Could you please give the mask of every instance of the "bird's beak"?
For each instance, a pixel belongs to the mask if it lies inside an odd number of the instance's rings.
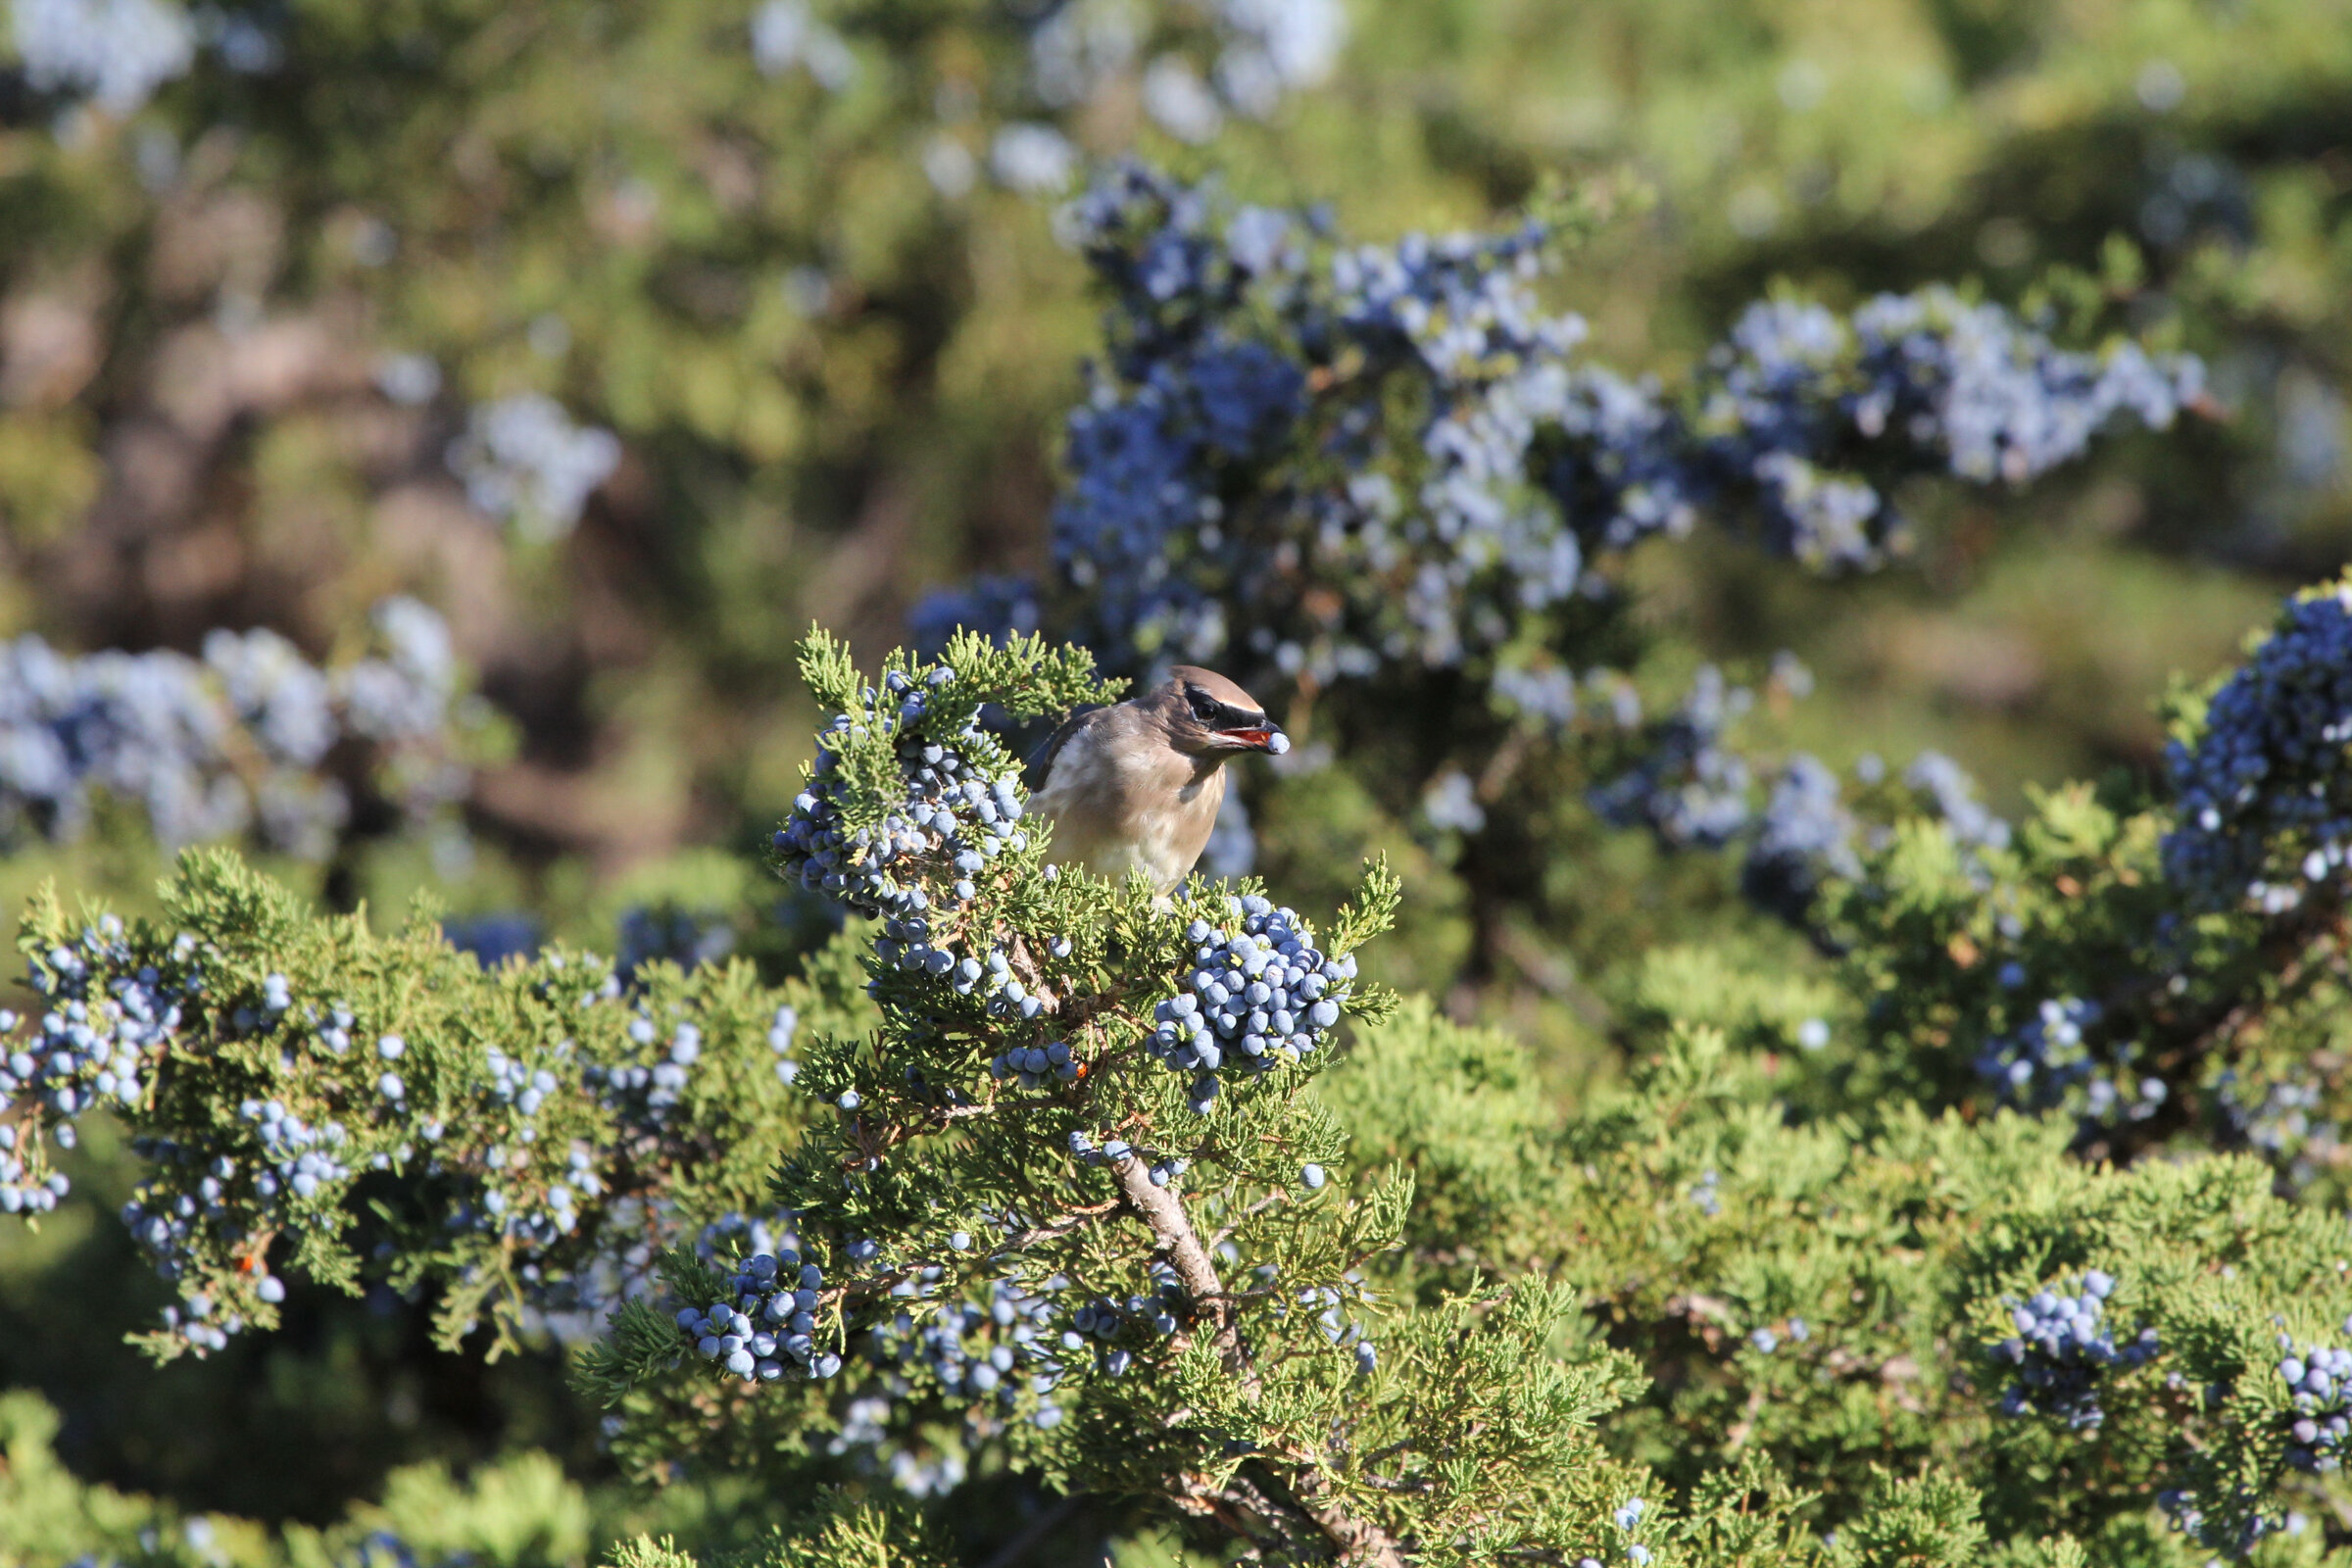
[[[1236,749],[1258,752],[1278,756],[1287,753],[1290,748],[1289,738],[1279,726],[1268,723],[1261,727],[1217,731],[1219,737]]]

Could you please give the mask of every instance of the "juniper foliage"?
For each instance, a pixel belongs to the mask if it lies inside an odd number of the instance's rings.
[[[1052,517],[1052,572],[1036,584],[996,577],[933,595],[911,617],[918,636],[1045,629],[1092,646],[1108,668],[1142,674],[1180,659],[1220,664],[1284,711],[1302,745],[1296,774],[1341,755],[1395,813],[1409,800],[1485,911],[1479,959],[1494,962],[1501,920],[1521,919],[1543,953],[1585,913],[1530,870],[1584,854],[1595,825],[1643,827],[1669,852],[1737,848],[1749,899],[1817,937],[1823,878],[1852,872],[1859,848],[1928,801],[1966,839],[1995,844],[2006,832],[1958,764],[1935,753],[1850,782],[1808,754],[1757,755],[1751,710],[1782,710],[1811,689],[1811,675],[1784,656],[1757,690],[1707,664],[1664,692],[1635,562],[1709,526],[1820,575],[1855,575],[1901,560],[1916,541],[1898,501],[1939,485],[2017,491],[2134,429],[2165,431],[2211,408],[2202,361],[2125,333],[2069,329],[2049,308],[2022,314],[1938,284],[1839,312],[1782,293],[1751,302],[1677,383],[1627,374],[1590,352],[1585,318],[1547,306],[1544,278],[1605,222],[1614,196],[1599,182],[1533,201],[1515,225],[1354,245],[1317,212],[1236,204],[1217,186],[1130,162],[1114,167],[1063,211],[1065,237],[1084,254],[1103,302],[1104,358],[1066,422],[1065,486]],[[1446,721],[1397,726],[1400,710]]]
[[[748,1230],[770,1215],[761,1189],[766,1160],[801,1119],[791,1055],[802,1017],[820,1022],[851,1004],[842,979],[764,989],[744,963],[683,971],[664,960],[645,965],[627,990],[608,958],[555,949],[488,970],[448,944],[429,906],[399,935],[377,934],[362,913],[329,919],[222,851],[186,855],[156,918],[74,917],[48,893],[28,909],[21,938],[47,1013],[28,1022],[6,1065],[22,1110],[0,1154],[7,1207],[40,1213],[67,1190],[52,1149],[72,1146],[79,1118],[100,1104],[130,1122],[149,1173],[122,1218],[182,1299],[146,1343],[162,1356],[215,1348],[241,1328],[275,1326],[284,1266],[349,1290],[372,1279],[409,1293],[432,1286],[445,1344],[484,1325],[495,1354],[531,1321],[580,1333],[650,1274],[655,1250]]]
[[[2352,1257],[2314,1155],[2232,1135],[2237,1074],[2318,1071],[2340,1009],[2340,906],[2325,878],[2290,909],[2259,897],[2204,912],[2165,876],[2170,803],[2124,787],[2052,793],[2006,846],[1980,844],[1934,812],[1905,821],[1830,894],[1847,944],[1833,984],[1660,954],[1648,968],[1632,1078],[1561,1114],[1529,1049],[1354,976],[1328,991],[1347,1032],[1250,1023],[1268,1066],[1200,1059],[1171,1072],[1170,1005],[1221,962],[1337,974],[1395,913],[1397,882],[1378,863],[1322,923],[1200,878],[1167,899],[1051,863],[1051,829],[997,802],[993,719],[1111,696],[1083,650],[958,636],[933,664],[896,654],[872,682],[816,632],[802,662],[831,723],[799,811],[827,818],[829,863],[800,817],[777,833],[778,865],[901,912],[852,926],[787,989],[760,986],[747,967],[646,965],[633,992],[599,958],[558,950],[483,971],[422,911],[402,937],[317,915],[223,854],[190,854],[154,922],[36,906],[26,943],[36,977],[130,1045],[140,1070],[116,1104],[154,1161],[133,1226],[161,1217],[183,1304],[151,1350],[205,1353],[214,1329],[271,1324],[281,1271],[436,1291],[447,1335],[499,1348],[590,1305],[610,1312],[577,1376],[612,1408],[612,1448],[633,1473],[742,1476],[778,1497],[833,1497],[753,1554],[794,1564],[940,1561],[932,1524],[980,1474],[1002,1470],[1172,1520],[1193,1542],[1291,1561],[1951,1562],[2302,1555],[2328,1539],[2352,1312]],[[1000,832],[976,870],[906,803],[933,800],[951,743],[969,759]],[[2061,1092],[2028,1096],[1981,1064],[2030,1041]],[[2233,706],[2180,699],[2180,753],[2243,744],[2206,721]],[[736,1560],[741,1543],[625,1547],[625,1561]],[[336,1170],[266,1190],[309,1128]],[[2300,798],[2346,760],[2306,753],[2280,784]],[[54,1098],[27,1102],[17,1125],[52,1137],[72,1121]],[[2294,636],[2335,587],[2290,603],[2275,635]],[[2093,1093],[2128,1067],[2145,1073],[2132,1105]],[[24,1137],[14,1154],[39,1177],[47,1145]]]
[[[1606,595],[1608,562],[1650,536],[1685,536],[1703,516],[1754,533],[1771,549],[1822,570],[1877,566],[1908,534],[1889,492],[1915,473],[2014,486],[2082,456],[2096,436],[2130,421],[2160,430],[2203,400],[2204,367],[2191,356],[2154,354],[2130,337],[2072,351],[2007,311],[1941,287],[1877,298],[1845,316],[1791,298],[1750,304],[1687,385],[1670,390],[1588,358],[1583,318],[1545,310],[1534,283],[1563,247],[1597,224],[1599,192],[1539,204],[1517,227],[1350,246],[1314,214],[1231,204],[1217,191],[1131,162],[1113,169],[1063,213],[1105,296],[1106,362],[1068,424],[1069,488],[1054,515],[1054,561],[1064,624],[1123,669],[1162,657],[1270,666],[1322,687],[1398,666],[1504,671],[1524,686],[1556,685],[1582,600]],[[968,605],[935,604],[925,620],[987,629],[1008,604],[995,588]]]
[[[985,703],[1016,715],[1092,693],[1083,654],[963,636],[933,669],[893,658],[877,686],[860,686],[829,641],[811,641],[804,664],[821,701],[842,710],[813,772],[858,783],[801,809],[835,813],[853,864],[893,857],[885,906],[904,909],[869,965],[880,1026],[863,1037],[809,1043],[799,1083],[832,1109],[783,1161],[774,1192],[797,1218],[798,1248],[732,1278],[672,1254],[664,1279],[702,1327],[732,1309],[746,1348],[762,1354],[760,1279],[798,1267],[809,1285],[771,1340],[798,1356],[791,1335],[814,1342],[816,1371],[723,1396],[721,1431],[710,1431],[712,1372],[669,1314],[642,1305],[625,1310],[583,1373],[622,1408],[621,1454],[654,1465],[687,1433],[741,1455],[831,1426],[906,1456],[942,1428],[1069,1488],[1150,1495],[1275,1553],[1400,1559],[1404,1541],[1445,1539],[1445,1561],[1522,1541],[1588,1540],[1606,1504],[1585,1465],[1602,1462],[1591,1424],[1629,1375],[1598,1346],[1554,1363],[1539,1354],[1575,1311],[1572,1298],[1534,1280],[1519,1289],[1472,1288],[1421,1308],[1391,1313],[1363,1271],[1396,1245],[1412,1189],[1401,1169],[1368,1172],[1347,1197],[1323,1173],[1347,1170],[1345,1132],[1309,1088],[1332,1058],[1315,1028],[1271,1031],[1263,1069],[1221,1072],[1205,1096],[1153,1046],[1170,999],[1266,906],[1258,892],[1191,884],[1170,900],[1050,863],[1047,834],[1013,834],[981,873],[936,856],[899,856],[900,801],[922,795],[941,747]],[[1340,964],[1393,914],[1396,884],[1376,865],[1321,943]],[[1288,941],[1248,949],[1250,977],[1299,956],[1312,928],[1290,915]],[[1369,984],[1329,995],[1359,1019],[1385,1015],[1395,999]],[[809,835],[795,824],[777,835],[786,863],[806,866]],[[1041,1054],[1060,1071],[991,1071],[1012,1054]],[[964,977],[965,962],[1007,978],[992,991]],[[944,693],[929,705],[881,701],[902,691]],[[906,961],[910,938],[942,959]]]

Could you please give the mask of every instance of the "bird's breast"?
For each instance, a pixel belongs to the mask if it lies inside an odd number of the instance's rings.
[[[1188,783],[1131,818],[1131,829],[1137,848],[1137,859],[1161,892],[1170,891],[1192,872],[1213,830],[1225,788],[1225,775],[1220,768],[1209,770],[1204,777]]]
[[[1226,786],[1222,768],[1200,769],[1189,760],[1167,750],[1074,744],[1062,748],[1043,788],[1032,799],[1031,809],[1054,822],[1054,859],[1080,863],[1111,879],[1141,868],[1161,892],[1173,889],[1192,871],[1213,829]]]

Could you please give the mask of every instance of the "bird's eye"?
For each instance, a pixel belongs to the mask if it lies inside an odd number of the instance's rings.
[[[1205,694],[1196,690],[1189,694],[1190,707],[1195,717],[1203,723],[1208,723],[1215,717],[1219,705],[1211,698]]]

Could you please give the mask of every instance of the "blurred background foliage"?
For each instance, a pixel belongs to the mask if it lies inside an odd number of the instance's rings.
[[[825,926],[750,858],[795,791],[809,725],[788,651],[813,617],[874,661],[927,588],[1043,564],[1061,425],[1100,336],[1082,264],[1056,238],[1056,210],[1092,161],[1131,150],[1257,202],[1327,206],[1356,238],[1497,222],[1548,188],[1582,187],[1604,217],[1544,289],[1591,319],[1598,358],[1673,377],[1755,297],[1781,289],[1837,306],[1940,279],[2093,331],[2124,326],[2204,355],[2225,417],[2125,438],[2022,495],[1923,489],[1917,551],[1882,574],[1825,579],[1718,536],[1636,556],[1644,680],[1669,693],[1710,660],[1753,681],[1787,649],[1816,677],[1805,702],[1768,695],[1756,724],[1837,766],[1932,746],[1963,760],[2007,812],[2028,784],[2153,763],[2167,679],[2217,670],[2287,586],[2332,573],[2352,552],[2352,7],[2343,0],[7,0],[0,61],[0,627],[70,651],[197,649],[211,627],[270,627],[324,663],[396,593],[437,608],[498,723],[462,799],[462,835],[359,816],[328,857],[269,862],[329,905],[402,911],[421,889],[461,918],[525,911],[536,935],[751,956],[781,973]],[[120,1344],[165,1298],[102,1209],[128,1190],[127,1153],[99,1138],[80,1150],[75,1199],[40,1232],[0,1231],[0,1386],[40,1391],[6,1404],[5,1488],[103,1482],[86,1505],[201,1561],[231,1551],[182,1521],[212,1511],[348,1532],[351,1505],[446,1518],[447,1465],[534,1496],[540,1535],[466,1547],[502,1562],[571,1561],[642,1514],[604,1500],[596,1417],[564,1390],[558,1351],[490,1364],[430,1349],[422,1307],[296,1290],[287,1332],[153,1371]],[[1391,853],[1412,892],[1382,974],[1531,1040],[1559,1094],[1615,1070],[1614,1039],[1688,981],[1676,956],[1702,941],[1802,968],[1803,942],[1740,905],[1730,862],[1666,857],[1637,833],[1553,823],[1541,932],[1479,916],[1476,863],[1418,808],[1428,781],[1344,766],[1248,779],[1259,868],[1287,903],[1325,907],[1365,852]],[[0,857],[8,907],[47,877],[141,908],[166,858],[134,818],[102,812],[92,833]]]

